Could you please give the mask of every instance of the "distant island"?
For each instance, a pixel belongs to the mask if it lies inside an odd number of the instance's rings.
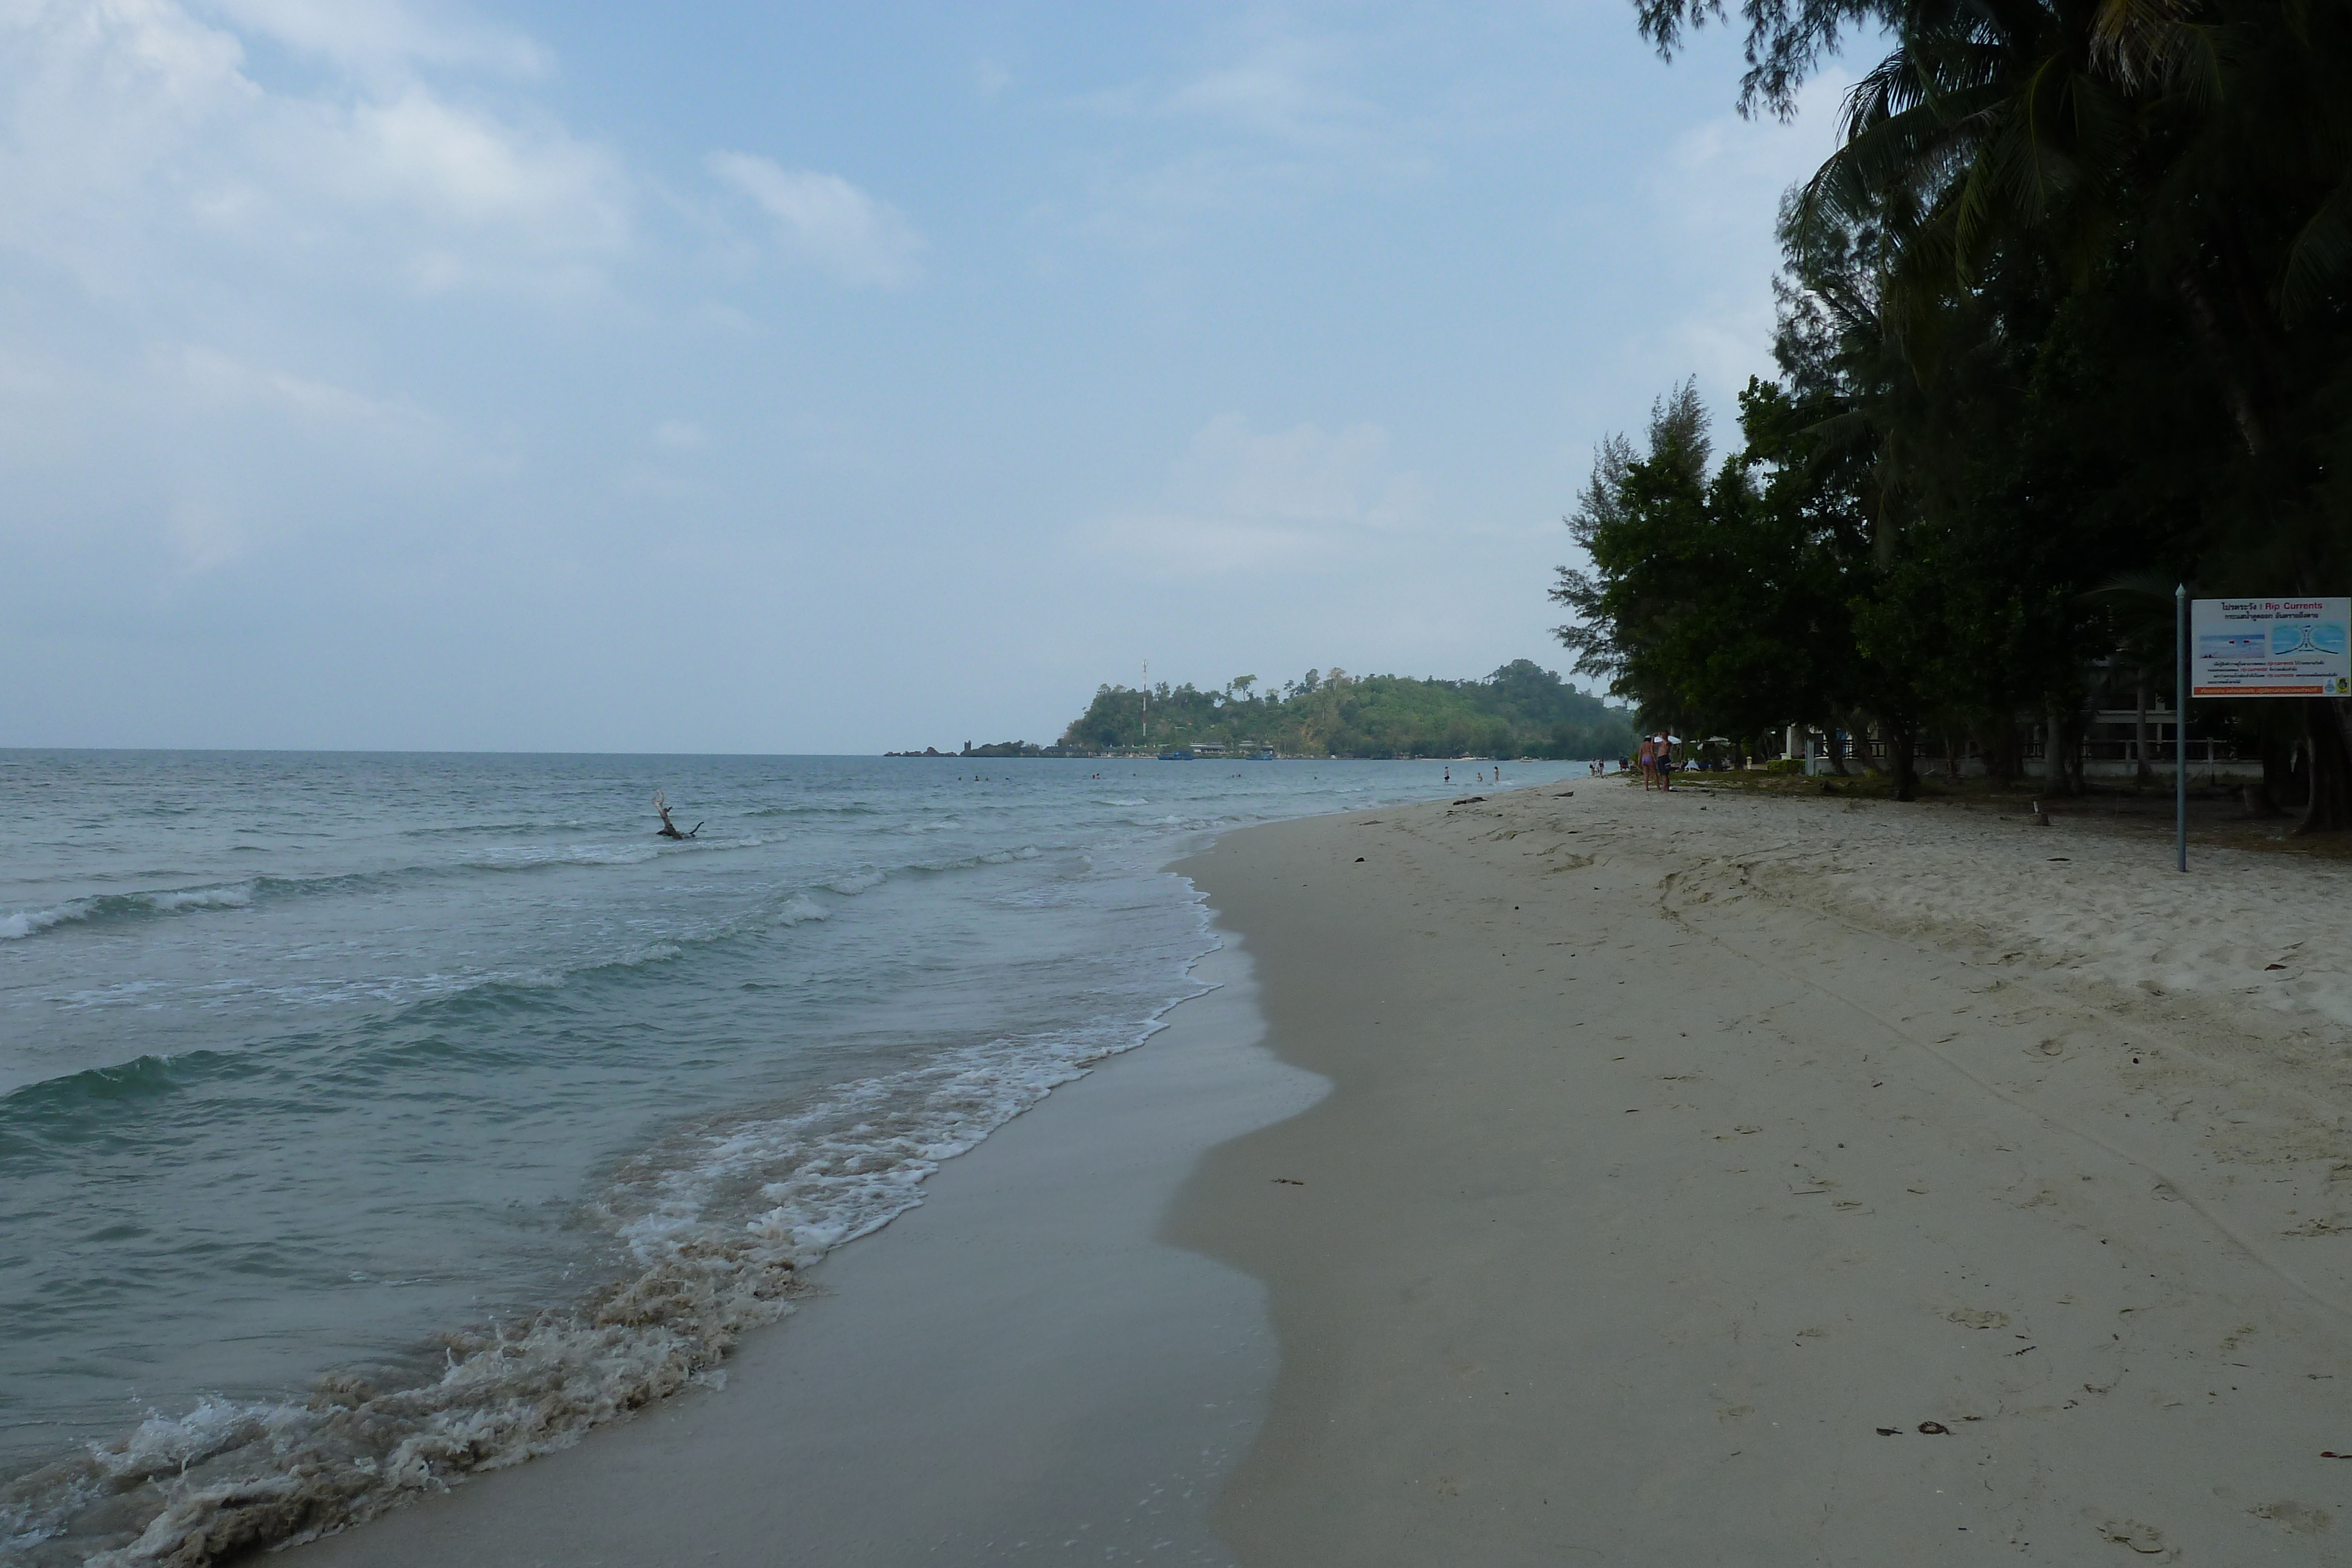
[[[1077,756],[1182,750],[1200,755],[1375,758],[1477,757],[1573,759],[1624,755],[1634,744],[1632,715],[1562,681],[1558,674],[1522,658],[1480,680],[1444,680],[1317,670],[1261,694],[1255,675],[1237,676],[1219,690],[1161,684],[1149,690],[1102,685],[1087,708],[1051,747],[1010,740],[950,753],[926,749],[887,755],[950,758]]]

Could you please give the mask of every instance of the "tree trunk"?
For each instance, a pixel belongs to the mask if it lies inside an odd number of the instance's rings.
[[[1887,760],[1895,781],[1895,799],[1899,801],[1914,801],[1917,798],[1918,781],[1914,753],[1914,729],[1908,722],[1896,723],[1882,721],[1881,731],[1888,754]]]
[[[2145,788],[2152,782],[2153,773],[2149,759],[2148,690],[2144,673],[2137,684],[2135,741],[2134,748],[2136,786]]]
[[[2175,275],[2192,332],[2205,350],[2220,382],[2222,396],[2249,455],[2260,459],[2267,445],[2264,423],[2231,345],[2220,324],[2210,296],[2192,269],[2184,266]]]
[[[1982,745],[1988,774],[2000,788],[2006,789],[2014,783],[2020,769],[2017,727],[2013,719],[1995,726]]]
[[[2297,742],[2274,733],[2266,726],[2260,736],[2260,758],[2263,769],[2262,781],[2252,789],[2259,793],[2259,803],[2250,798],[2250,808],[2263,815],[2277,815],[2283,804],[2301,804],[2295,784]]]
[[[2346,704],[2342,698],[2309,697],[2303,699],[2303,711],[2308,731],[2309,795],[2297,833],[2313,833],[2352,829],[2352,742],[2347,742]]]
[[[2065,759],[2064,732],[2058,707],[2053,702],[2046,708],[2044,736],[2044,793],[2055,797],[2068,796],[2075,792]]]

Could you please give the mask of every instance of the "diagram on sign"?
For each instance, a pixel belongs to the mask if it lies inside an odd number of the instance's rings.
[[[2273,658],[2281,658],[2308,650],[2322,653],[2343,654],[2347,649],[2347,626],[2337,622],[2274,625],[2272,630],[2270,653]]]

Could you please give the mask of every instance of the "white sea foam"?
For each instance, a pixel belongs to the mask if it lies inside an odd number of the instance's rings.
[[[544,866],[565,864],[592,865],[632,865],[654,859],[660,852],[657,844],[632,842],[622,844],[584,843],[562,846],[529,845],[490,850],[454,862],[454,869],[497,871],[532,870]]]
[[[561,845],[531,844],[488,850],[450,863],[453,869],[488,871],[525,871],[557,865],[622,866],[639,864],[667,854],[719,852],[757,848],[774,841],[749,833],[730,838],[701,838],[674,842],[632,840],[620,842],[583,842]]]
[[[0,916],[0,939],[21,939],[62,924],[88,918],[93,902],[85,898],[43,909],[26,911]]]
[[[882,884],[887,879],[887,873],[869,867],[845,874],[824,884],[834,892],[846,895],[860,894]]]
[[[777,916],[778,924],[788,926],[810,921],[823,921],[830,918],[831,912],[806,894],[798,894],[788,900]]]
[[[379,1389],[353,1377],[324,1378],[305,1401],[271,1406],[205,1399],[182,1417],[152,1415],[126,1435],[0,1487],[0,1545],[19,1552],[69,1533],[88,1542],[87,1568],[197,1568],[229,1551],[307,1540],[373,1516],[406,1497],[572,1445],[585,1430],[694,1384],[719,1381],[719,1364],[747,1329],[789,1312],[800,1270],[919,1204],[928,1176],[1101,1059],[1139,1044],[1155,1031],[1162,1008],[1145,1021],[1111,1021],[956,1049],[919,1068],[856,1081],[796,1110],[717,1117],[667,1140],[619,1173],[599,1207],[633,1264],[631,1274],[573,1311],[547,1313],[520,1328],[449,1336],[440,1376],[411,1387]],[[84,1531],[87,1517],[122,1522],[110,1535]]]
[[[1104,1057],[1140,1042],[1152,1026],[1105,1024],[1016,1040],[1001,1040],[952,1051],[920,1068],[853,1082],[807,1107],[774,1117],[727,1117],[654,1153],[622,1175],[607,1201],[619,1234],[641,1262],[652,1265],[681,1244],[708,1242],[714,1223],[767,1238],[797,1267],[813,1262],[834,1246],[870,1232],[919,1201],[919,1186],[941,1161],[969,1149],[998,1126]],[[730,1212],[752,1191],[765,1206],[746,1217]]]
[[[242,908],[251,905],[256,883],[250,881],[229,885],[97,895],[71,900],[46,908],[0,915],[0,939],[23,939],[63,925],[116,915],[137,913],[173,914],[202,909]]]
[[[351,1377],[323,1379],[305,1402],[269,1406],[208,1401],[177,1420],[152,1416],[124,1438],[45,1467],[0,1489],[0,1540],[17,1552],[79,1528],[77,1517],[96,1505],[132,1528],[87,1535],[89,1568],[193,1568],[252,1546],[306,1540],[375,1514],[405,1496],[572,1445],[584,1430],[705,1378],[745,1329],[789,1312],[793,1271],[751,1238],[713,1247],[681,1245],[657,1267],[608,1289],[574,1312],[545,1316],[518,1331],[450,1336],[440,1377],[413,1387],[380,1391]]]
[[[253,901],[253,883],[149,893],[139,895],[140,900],[159,912],[167,913],[194,909],[249,907]]]

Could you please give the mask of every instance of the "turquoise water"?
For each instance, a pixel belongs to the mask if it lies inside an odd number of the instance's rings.
[[[792,1272],[919,1200],[923,1176],[1094,1061],[1143,1040],[1211,941],[1195,896],[1158,867],[1229,825],[1457,792],[1434,763],[1214,763],[0,751],[0,1554],[26,1562],[141,1561],[273,1486],[296,1530],[365,1514],[395,1490],[568,1442],[584,1426],[711,1371],[735,1333],[776,1313]],[[659,841],[648,799],[659,789],[696,841]],[[1582,773],[1582,764],[1511,765],[1513,785]]]

